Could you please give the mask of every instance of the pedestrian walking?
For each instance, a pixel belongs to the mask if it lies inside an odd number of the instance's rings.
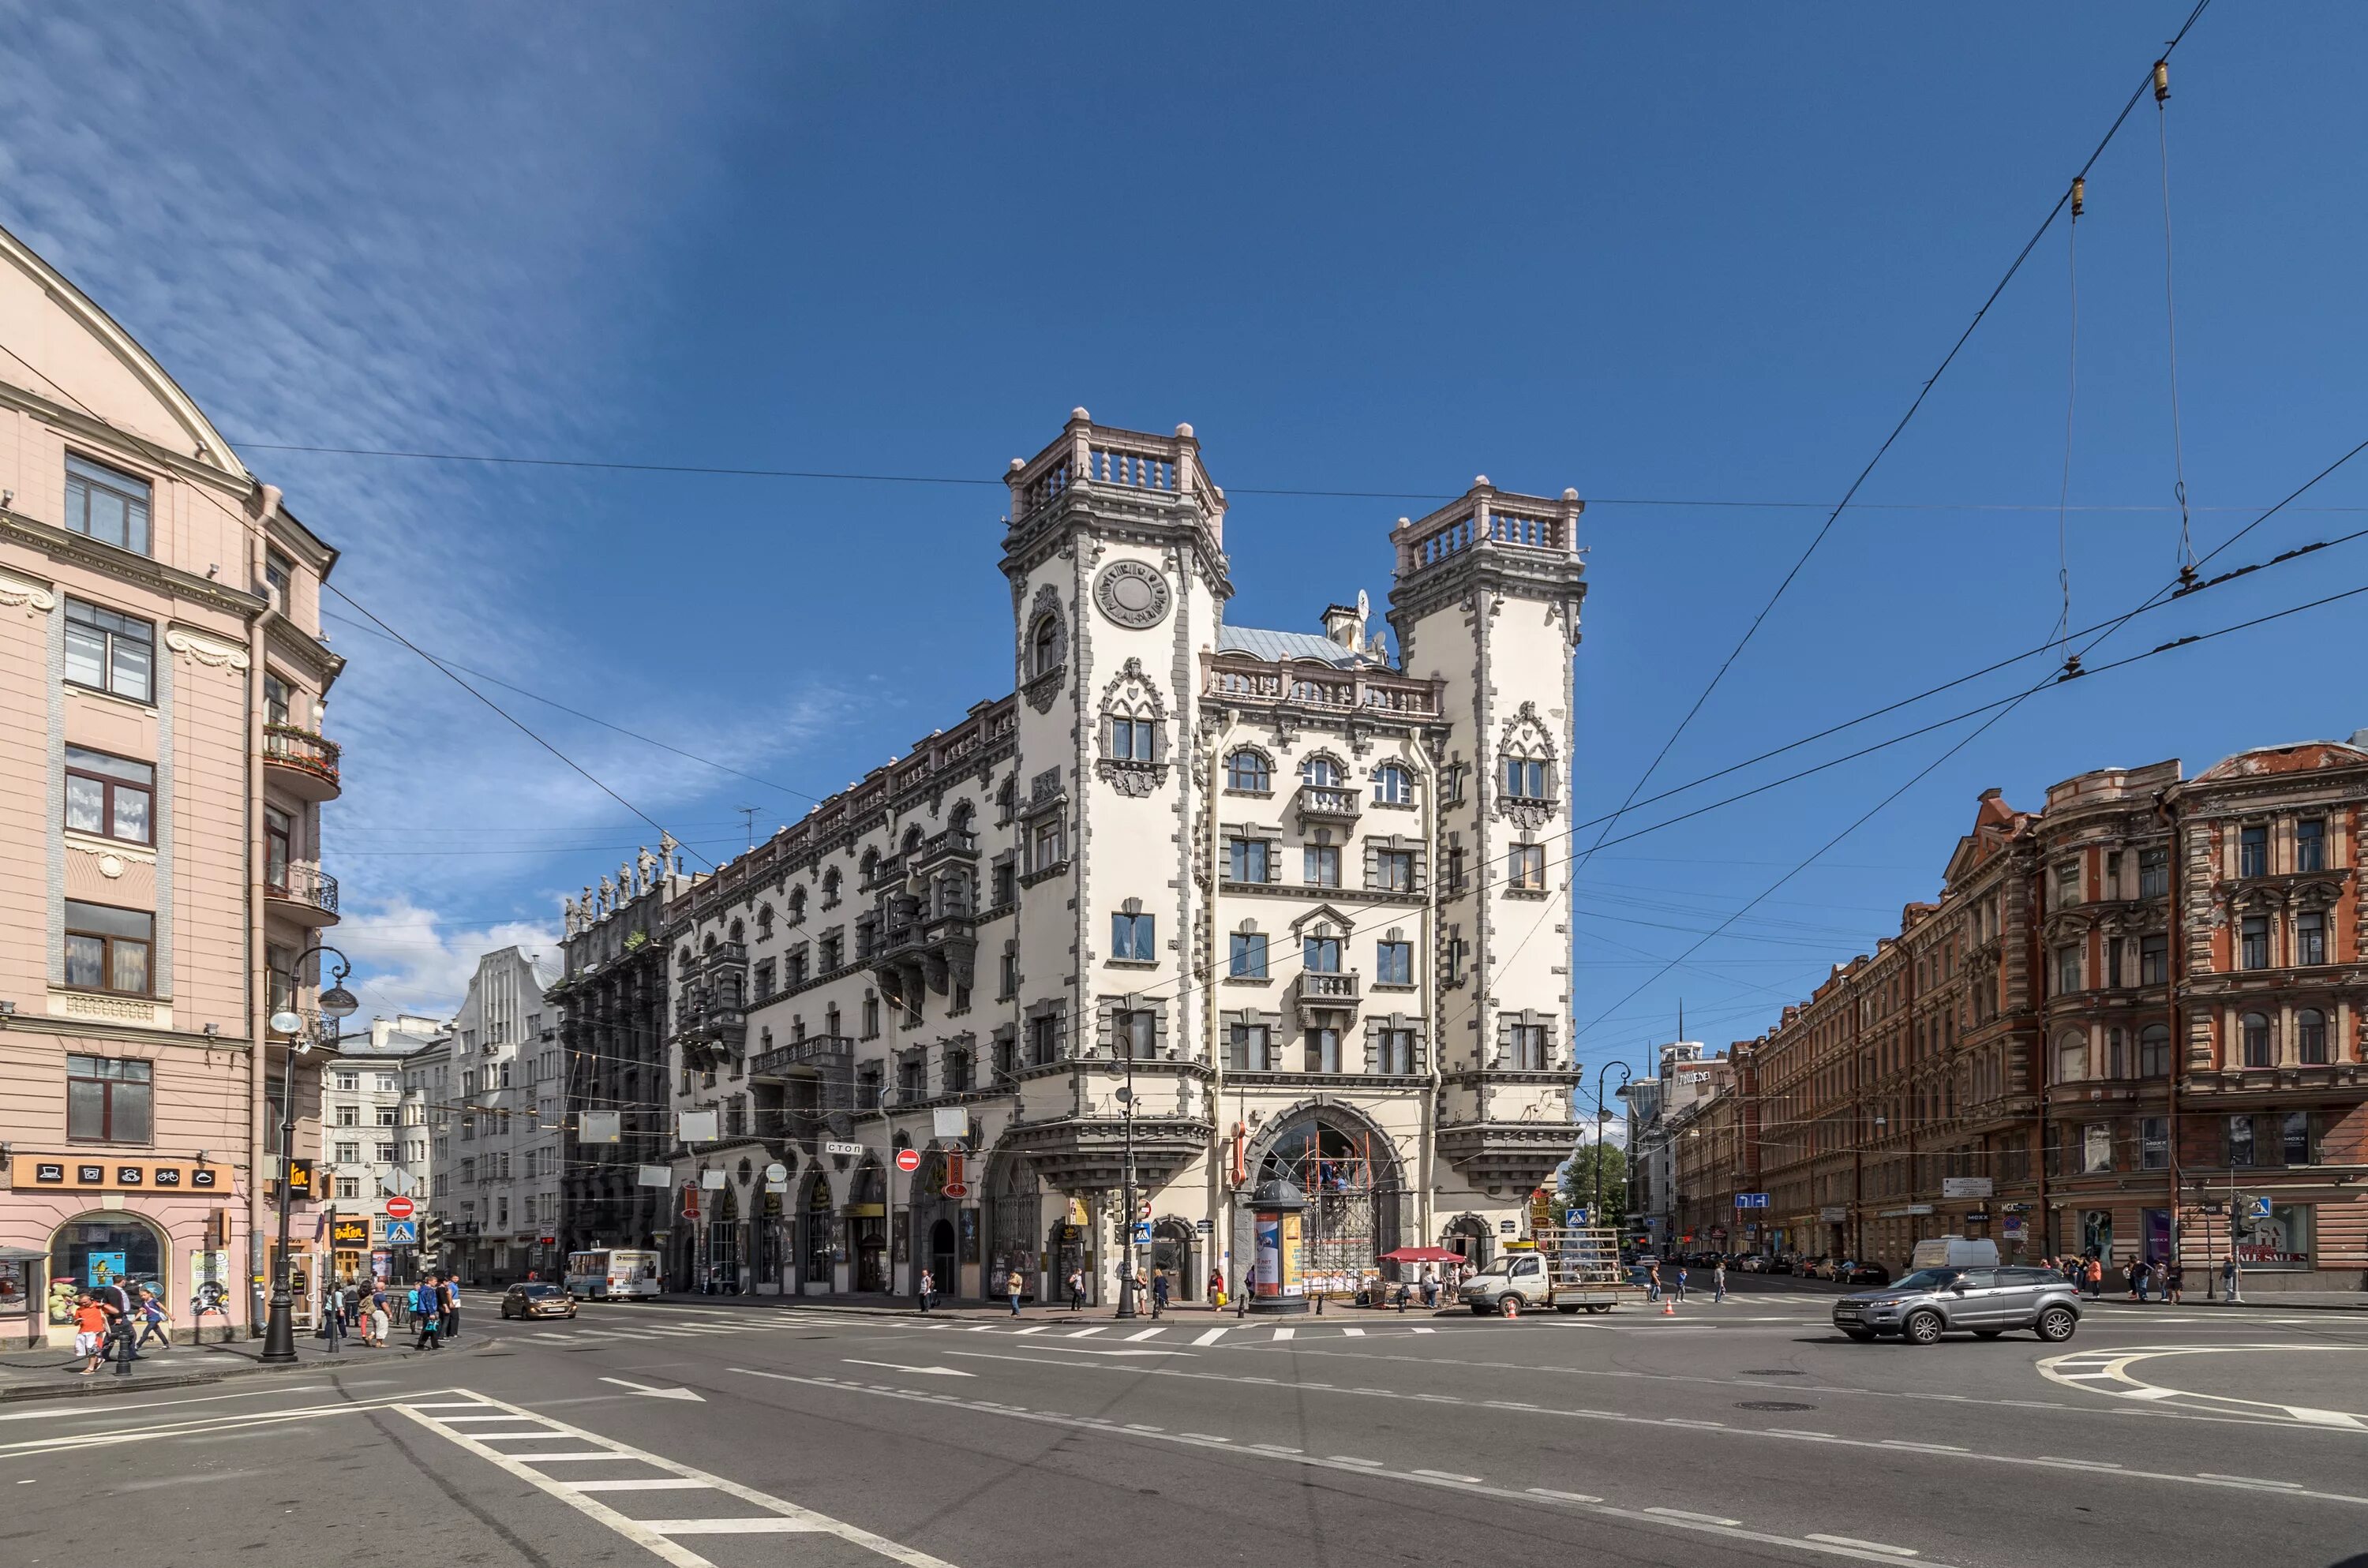
[[[2103,1267],[2100,1256],[2090,1256],[2087,1261],[2085,1274],[2088,1294],[2092,1301],[2100,1301],[2103,1286]]]
[[[1663,1291],[1659,1265],[1656,1261],[1648,1266],[1647,1279],[1647,1300],[1654,1301],[1662,1301]]]
[[[1681,1263],[1677,1268],[1674,1277],[1674,1299],[1679,1302],[1687,1301],[1688,1267]]]
[[[1220,1269],[1212,1267],[1208,1275],[1207,1290],[1212,1311],[1222,1311],[1226,1302],[1224,1276]]]
[[[1727,1274],[1725,1263],[1723,1259],[1714,1264],[1713,1272],[1713,1303],[1723,1303],[1727,1298]]]
[[[918,1275],[915,1288],[915,1298],[917,1311],[926,1316],[930,1311],[935,1284],[932,1273],[925,1268]]]
[[[2241,1268],[2236,1258],[2232,1256],[2224,1260],[2221,1270],[2226,1304],[2239,1304],[2241,1301]]]
[[[2137,1302],[2143,1300],[2142,1287],[2145,1277],[2144,1267],[2134,1255],[2125,1264],[2123,1270],[2127,1292],[2127,1300],[2132,1302]]]
[[[135,1311],[140,1328],[132,1346],[135,1351],[153,1338],[166,1350],[172,1347],[168,1312],[163,1299],[145,1286],[138,1287]]]
[[[1437,1304],[1439,1281],[1436,1270],[1432,1265],[1425,1264],[1422,1270],[1420,1287],[1422,1303],[1426,1310],[1433,1310]]]
[[[381,1281],[373,1290],[366,1333],[365,1343],[374,1347],[386,1347],[391,1329],[388,1293]]]
[[[1069,1298],[1069,1310],[1073,1312],[1081,1312],[1086,1307],[1086,1290],[1085,1278],[1081,1268],[1073,1268],[1067,1278],[1066,1283]]]
[[[1163,1316],[1169,1301],[1170,1288],[1166,1270],[1155,1270],[1152,1280],[1151,1293],[1152,1301],[1152,1315],[1156,1320]]]
[[[1023,1277],[1016,1267],[1007,1271],[1006,1283],[1011,1316],[1016,1317],[1020,1316],[1020,1305],[1024,1286]]]
[[[2177,1304],[2183,1302],[2183,1264],[2176,1259],[2164,1264],[2164,1299],[2170,1303]]]
[[[442,1337],[447,1344],[456,1342],[459,1335],[461,1303],[457,1280],[449,1275],[441,1278],[438,1301],[440,1310]]]
[[[414,1350],[436,1350],[441,1348],[441,1311],[437,1275],[431,1270],[424,1276],[412,1293],[412,1315],[416,1333]]]

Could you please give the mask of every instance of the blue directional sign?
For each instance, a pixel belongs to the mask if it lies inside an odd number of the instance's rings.
[[[1734,1205],[1738,1209],[1763,1210],[1770,1207],[1770,1195],[1764,1192],[1752,1193],[1736,1193]]]
[[[417,1221],[414,1220],[395,1221],[386,1221],[384,1239],[388,1245],[417,1244]]]

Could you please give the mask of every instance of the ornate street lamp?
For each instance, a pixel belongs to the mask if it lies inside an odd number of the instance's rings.
[[[290,1364],[298,1358],[295,1349],[288,1254],[290,1237],[291,1155],[293,1121],[292,1085],[294,1060],[312,1047],[302,1015],[284,1009],[274,1013],[268,1021],[270,1031],[287,1038],[290,1047],[284,1069],[279,1144],[278,1211],[278,1249],[274,1263],[265,1346],[259,1358],[263,1363]],[[292,998],[304,960],[323,952],[335,955],[336,962],[332,987],[319,994],[319,1007],[323,1017],[340,1023],[358,1009],[358,1000],[342,985],[350,970],[349,960],[336,948],[314,944],[291,959],[284,977]]]
[[[1629,1084],[1633,1075],[1627,1063],[1608,1061],[1599,1065],[1596,1088],[1597,1111],[1595,1145],[1590,1156],[1594,1165],[1592,1211],[1597,1225],[1601,1225],[1602,1205],[1602,1148],[1606,1113],[1604,1096],[1605,1077],[1610,1068],[1618,1066],[1622,1075],[1622,1083],[1613,1096],[1625,1101],[1629,1096]]]

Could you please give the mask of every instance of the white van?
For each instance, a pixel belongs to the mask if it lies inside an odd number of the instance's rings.
[[[1996,1267],[2000,1260],[1997,1244],[1986,1239],[1968,1239],[1955,1235],[1920,1240],[1914,1244],[1910,1263],[1911,1269],[1948,1267]]]

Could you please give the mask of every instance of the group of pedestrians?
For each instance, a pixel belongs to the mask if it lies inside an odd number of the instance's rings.
[[[1665,1279],[1660,1260],[1653,1258],[1646,1263],[1646,1298],[1651,1301],[1685,1302],[1689,1301],[1690,1267],[1681,1261],[1673,1263],[1670,1273]],[[1724,1303],[1727,1299],[1727,1270],[1725,1261],[1722,1258],[1713,1261],[1710,1271],[1713,1303]]]
[[[74,1312],[76,1358],[85,1361],[79,1375],[94,1375],[111,1353],[126,1364],[141,1358],[141,1348],[153,1341],[163,1348],[171,1348],[169,1312],[162,1297],[143,1284],[129,1286],[111,1281],[77,1290]]]
[[[410,1292],[409,1305],[417,1336],[413,1346],[414,1350],[435,1350],[458,1339],[460,1325],[460,1300],[457,1278],[430,1270]]]
[[[2176,1305],[2184,1301],[2185,1265],[2175,1259],[2143,1260],[2132,1256],[2109,1271],[2105,1258],[2096,1254],[2046,1258],[2044,1266],[2063,1275],[2066,1282],[2093,1301],[2102,1299],[2109,1278],[2117,1276],[2130,1302],[2144,1302],[2153,1299]],[[2241,1302],[2242,1267],[2233,1257],[2221,1260],[2220,1274],[2226,1302]]]

